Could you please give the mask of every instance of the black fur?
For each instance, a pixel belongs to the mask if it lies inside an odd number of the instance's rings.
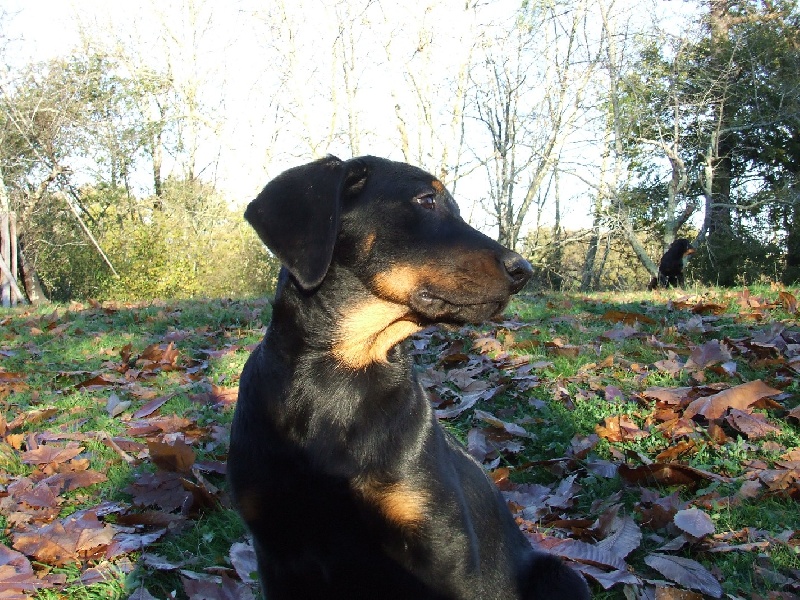
[[[683,287],[685,282],[683,272],[685,261],[695,250],[688,239],[681,238],[674,240],[662,257],[659,264],[658,276],[652,278],[647,288],[653,290],[660,286],[663,287]]]
[[[531,599],[582,600],[590,597],[584,578],[554,556],[534,551],[515,523],[500,493],[475,461],[438,424],[402,340],[429,324],[479,322],[497,314],[531,276],[529,263],[463,222],[453,199],[434,177],[412,166],[371,157],[343,161],[330,157],[287,171],[268,184],[244,214],[283,265],[267,335],[243,368],[227,467],[235,504],[253,534],[262,584],[267,600],[402,600]]]

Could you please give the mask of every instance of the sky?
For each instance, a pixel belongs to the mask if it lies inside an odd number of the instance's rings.
[[[202,35],[198,64],[202,65],[203,99],[223,124],[201,143],[207,164],[213,164],[214,183],[234,202],[243,204],[255,195],[269,178],[309,157],[311,151],[297,141],[295,132],[281,114],[274,114],[274,94],[286,93],[286,86],[295,86],[294,98],[304,98],[304,86],[325,85],[325,63],[318,53],[328,51],[331,18],[335,19],[333,3],[319,0],[320,10],[289,15],[302,35],[291,39],[263,15],[272,1],[237,0],[223,3],[213,2],[213,25],[205,30],[200,16]],[[102,0],[2,0],[8,61],[12,66],[66,55],[81,45],[81,26],[94,39],[120,40],[138,49],[140,61],[161,61],[163,52],[170,53],[179,78],[181,65],[188,69],[185,49],[193,34],[186,20],[171,16],[171,11],[191,0],[129,0],[125,2]],[[361,128],[376,133],[395,119],[395,104],[410,105],[408,93],[397,80],[407,76],[382,63],[381,36],[392,40],[391,53],[413,53],[417,26],[431,33],[429,63],[418,63],[420,88],[435,97],[445,91],[435,79],[453,77],[465,51],[466,35],[478,24],[464,20],[463,14],[451,6],[463,5],[463,0],[414,0],[406,3],[378,2],[381,11],[387,12],[383,30],[374,32],[373,53],[359,58],[364,65],[359,81]],[[298,70],[279,82],[268,80],[265,47],[283,43],[297,43],[301,64],[285,68]],[[290,107],[300,114],[309,131],[323,141],[331,114],[323,96],[306,98]],[[590,193],[571,182],[561,196],[566,205],[564,217],[570,227],[585,227],[590,223],[589,212]],[[480,171],[460,184],[456,195],[465,213],[474,215],[478,197],[485,196]],[[394,131],[389,135],[372,135],[361,152],[401,159]],[[492,10],[481,13],[500,20],[514,14],[517,0],[500,0],[491,4]],[[656,6],[678,11],[687,9],[683,0],[655,0]],[[335,141],[320,150],[348,158],[348,150]],[[430,139],[432,164],[436,163],[436,139]],[[620,0],[619,4],[639,4],[633,0]],[[319,70],[308,68],[319,61]],[[345,15],[349,19],[358,19],[359,15]],[[446,96],[433,101],[448,102]],[[421,148],[427,140],[419,139]]]

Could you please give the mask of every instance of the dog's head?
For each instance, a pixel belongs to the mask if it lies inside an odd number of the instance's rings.
[[[286,171],[270,182],[248,207],[244,215],[270,250],[276,255],[301,289],[310,292],[324,286],[325,279],[344,269],[359,279],[371,296],[371,309],[382,319],[402,315],[395,320],[418,326],[435,322],[465,323],[482,321],[501,312],[511,295],[519,291],[531,276],[531,267],[524,259],[468,225],[460,216],[457,204],[441,183],[430,174],[406,164],[368,156],[345,161],[329,157]]]
[[[696,252],[696,250],[688,239],[682,238],[678,238],[672,242],[668,251],[669,252],[679,256],[686,257],[690,256]]]

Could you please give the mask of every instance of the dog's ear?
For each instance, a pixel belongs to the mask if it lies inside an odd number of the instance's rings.
[[[287,170],[266,185],[256,199],[250,202],[244,215],[262,240],[288,270],[303,289],[312,289],[318,286],[325,277],[332,258],[334,245],[339,231],[340,210],[343,199],[360,191],[366,181],[367,171],[366,163],[357,159],[344,162],[332,155],[314,162]]]

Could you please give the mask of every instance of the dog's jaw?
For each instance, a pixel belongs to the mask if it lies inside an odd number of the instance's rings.
[[[334,337],[333,354],[341,365],[353,370],[362,370],[375,363],[388,363],[388,351],[400,342],[423,328],[413,317],[407,306],[373,297],[356,303],[345,310],[337,325]]]

